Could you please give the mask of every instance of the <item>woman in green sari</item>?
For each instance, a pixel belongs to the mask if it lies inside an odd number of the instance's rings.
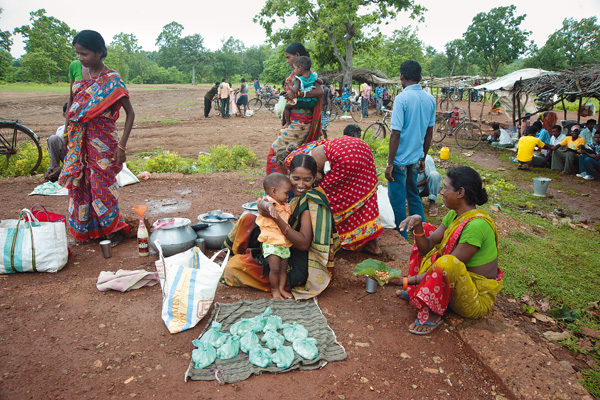
[[[327,198],[321,188],[312,188],[317,174],[317,164],[309,154],[303,154],[294,158],[289,169],[289,176],[295,197],[289,202],[292,209],[289,225],[278,217],[275,221],[288,240],[292,241],[291,255],[288,261],[288,272],[287,281],[296,300],[315,297],[328,287],[333,275],[334,255],[341,246]],[[226,265],[223,275],[222,282],[230,286],[246,286],[270,292],[269,273],[268,264],[262,255],[260,243],[257,239],[260,232],[253,214],[244,214],[231,231],[224,244],[234,255]],[[266,217],[271,217],[260,200],[258,206],[260,213]]]
[[[412,334],[425,335],[430,333],[443,323],[443,315],[448,307],[465,318],[478,318],[488,314],[496,300],[496,296],[502,288],[502,279],[503,273],[498,266],[498,232],[492,219],[482,210],[478,210],[475,206],[487,203],[487,194],[478,173],[470,167],[457,167],[448,171],[442,192],[444,203],[450,210],[438,228],[424,223],[419,215],[412,215],[401,222],[399,229],[413,229],[414,239],[413,251],[411,255],[408,277],[403,278],[403,290],[398,291],[399,297],[407,300],[419,310],[417,318],[408,329]]]

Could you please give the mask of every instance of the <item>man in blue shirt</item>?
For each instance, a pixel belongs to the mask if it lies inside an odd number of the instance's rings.
[[[421,79],[421,67],[419,63],[410,59],[402,63],[400,70],[400,75],[403,91],[395,98],[391,121],[392,132],[390,138],[388,158],[388,162],[385,172],[385,176],[388,181],[388,194],[395,216],[396,229],[406,217],[406,202],[408,202],[409,215],[417,214],[421,215],[423,221],[425,221],[424,211],[417,187],[417,180],[419,169],[424,167],[424,158],[428,151],[430,146],[435,118],[436,103],[433,96],[423,91],[419,83]],[[408,240],[407,231],[401,233]]]

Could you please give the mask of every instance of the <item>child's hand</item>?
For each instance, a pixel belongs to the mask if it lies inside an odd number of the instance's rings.
[[[270,215],[273,219],[277,219],[279,215],[274,205],[273,204],[269,204],[268,208]]]

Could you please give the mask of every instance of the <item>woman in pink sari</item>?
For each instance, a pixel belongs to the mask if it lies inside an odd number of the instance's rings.
[[[69,225],[72,236],[78,241],[106,237],[118,244],[119,231],[129,229],[119,210],[116,176],[121,170],[126,157],[125,153],[127,141],[132,128],[135,116],[126,87],[117,72],[106,67],[103,61],[107,54],[105,43],[101,35],[95,31],[85,30],[78,33],[72,41],[81,64],[83,79],[74,83],[72,87],[73,101],[67,112],[67,118],[69,122],[68,135],[68,151],[58,183],[69,189]],[[116,124],[121,106],[126,111],[126,119],[123,135],[119,137]]]

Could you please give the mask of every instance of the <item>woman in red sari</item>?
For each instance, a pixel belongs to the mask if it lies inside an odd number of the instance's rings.
[[[58,183],[69,189],[69,225],[72,236],[78,241],[106,237],[114,238],[116,244],[119,231],[129,229],[119,211],[117,175],[126,159],[126,146],[133,124],[135,116],[126,87],[117,72],[106,67],[103,61],[107,54],[105,43],[101,35],[95,31],[85,30],[80,32],[74,37],[73,42],[78,58],[81,62],[83,79],[74,83],[72,87],[73,101],[67,112],[67,118],[69,122],[68,135],[68,151]],[[119,137],[116,125],[121,105],[127,113],[123,135]]]
[[[321,124],[323,89],[317,81],[314,89],[307,93],[305,97],[317,97],[317,103],[313,109],[297,109],[291,110],[291,119],[292,123],[288,128],[282,129],[279,136],[271,146],[267,157],[266,171],[268,175],[273,172],[279,172],[276,160],[276,152],[280,147],[292,144],[296,146],[313,141],[321,137],[322,133]],[[291,68],[296,57],[303,56],[311,57],[309,53],[301,43],[297,42],[293,42],[284,49],[285,59]],[[293,86],[293,80],[294,74],[292,70],[291,75],[285,80],[288,85]],[[285,96],[288,100],[292,100],[294,96],[291,91],[286,91]]]
[[[383,230],[380,219],[377,201],[377,187],[378,179],[372,152],[367,143],[361,139],[348,136],[343,136],[331,139],[324,139],[305,144],[294,149],[293,145],[278,149],[279,169],[286,173],[291,161],[297,154],[306,153],[310,154],[317,162],[318,172],[316,182],[325,192],[329,201],[338,233],[344,249],[355,251],[363,250],[374,255],[381,255],[381,250],[377,243],[377,238],[382,234]]]

